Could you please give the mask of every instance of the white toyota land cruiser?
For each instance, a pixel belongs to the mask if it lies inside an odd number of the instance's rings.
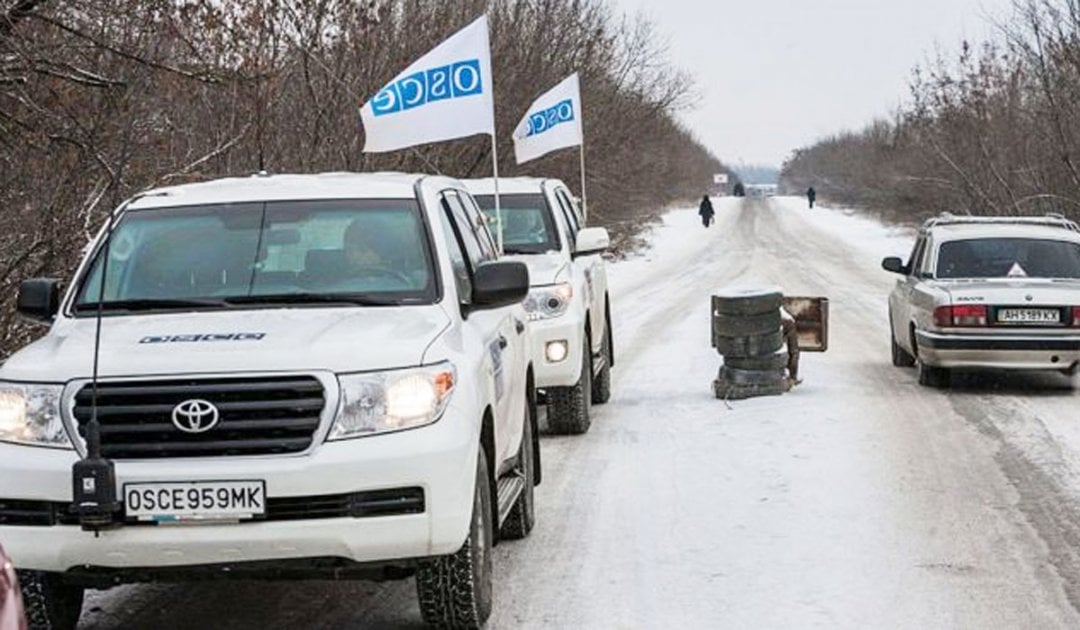
[[[532,287],[525,303],[533,331],[532,361],[535,367],[537,384],[549,406],[549,428],[556,433],[585,433],[590,427],[590,405],[606,403],[611,396],[610,369],[614,363],[611,315],[605,263],[600,254],[610,245],[607,229],[585,227],[583,217],[567,187],[557,179],[499,178],[505,254],[528,265]],[[493,179],[465,181],[485,211],[491,225],[496,225]]]
[[[52,325],[46,336],[15,354],[0,369],[0,539],[19,565],[30,618],[64,629],[77,623],[84,590],[131,582],[269,576],[394,579],[414,576],[424,620],[443,626],[477,626],[489,616],[492,603],[492,545],[500,538],[523,538],[533,526],[533,486],[540,481],[533,370],[523,301],[528,289],[527,268],[519,262],[500,261],[480,211],[460,182],[447,178],[391,174],[253,176],[166,188],[139,195],[116,211],[111,239],[99,235],[61,301],[55,280],[27,280],[19,292],[20,314]],[[96,326],[100,323],[99,379],[94,387]]]

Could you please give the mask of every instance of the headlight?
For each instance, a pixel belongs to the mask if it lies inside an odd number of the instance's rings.
[[[0,383],[0,441],[70,449],[73,448],[62,422],[60,412],[60,402],[63,386],[59,385]]]
[[[327,440],[340,440],[417,427],[433,423],[439,419],[447,406],[454,387],[456,373],[452,364],[446,362],[424,368],[364,374],[339,375],[342,401]]]
[[[569,282],[532,289],[524,301],[524,306],[531,321],[560,317],[568,310],[573,293],[573,286]]]

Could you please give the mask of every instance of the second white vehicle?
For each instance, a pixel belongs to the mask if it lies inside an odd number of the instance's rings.
[[[529,268],[531,288],[525,304],[533,332],[532,360],[536,371],[537,387],[541,389],[548,404],[548,428],[557,433],[582,434],[590,428],[590,405],[606,403],[611,397],[610,369],[614,364],[614,347],[611,329],[611,309],[605,263],[600,254],[607,249],[610,239],[606,229],[586,227],[583,216],[569,190],[559,179],[522,178],[499,179],[504,251],[510,259],[524,262]],[[494,234],[500,229],[496,217],[493,179],[465,181],[487,215]]]

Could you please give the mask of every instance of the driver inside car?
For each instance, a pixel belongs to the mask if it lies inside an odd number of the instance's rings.
[[[346,230],[344,238],[344,252],[349,271],[362,271],[375,267],[385,267],[386,263],[377,246],[378,235],[370,221],[362,219],[356,219],[351,222]]]

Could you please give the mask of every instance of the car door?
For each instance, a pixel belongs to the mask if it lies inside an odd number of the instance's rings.
[[[590,322],[591,326],[590,331],[592,348],[595,353],[602,346],[604,330],[604,298],[606,291],[606,269],[602,257],[598,254],[572,258],[572,264],[575,268],[575,274],[583,278],[583,284],[586,293],[585,300],[591,314]],[[577,233],[584,227],[581,221],[581,213],[565,188],[560,186],[553,190],[557,201],[563,212],[565,221],[569,224],[572,234],[571,243],[576,243]]]
[[[490,359],[487,365],[491,377],[495,420],[495,437],[498,462],[505,462],[514,455],[522,433],[522,414],[525,408],[526,396],[524,379],[526,355],[525,340],[525,320],[521,305],[513,305],[500,308],[470,311],[465,326],[472,328]],[[465,193],[454,190],[445,190],[441,197],[442,208],[450,220],[452,229],[465,254],[467,269],[471,279],[479,265],[497,260],[494,242],[474,201]]]
[[[890,299],[890,312],[892,316],[893,333],[900,345],[912,351],[908,329],[909,324],[916,320],[916,312],[914,307],[916,287],[921,278],[919,271],[926,244],[926,234],[918,236],[906,266],[907,271],[903,277],[898,280]]]

